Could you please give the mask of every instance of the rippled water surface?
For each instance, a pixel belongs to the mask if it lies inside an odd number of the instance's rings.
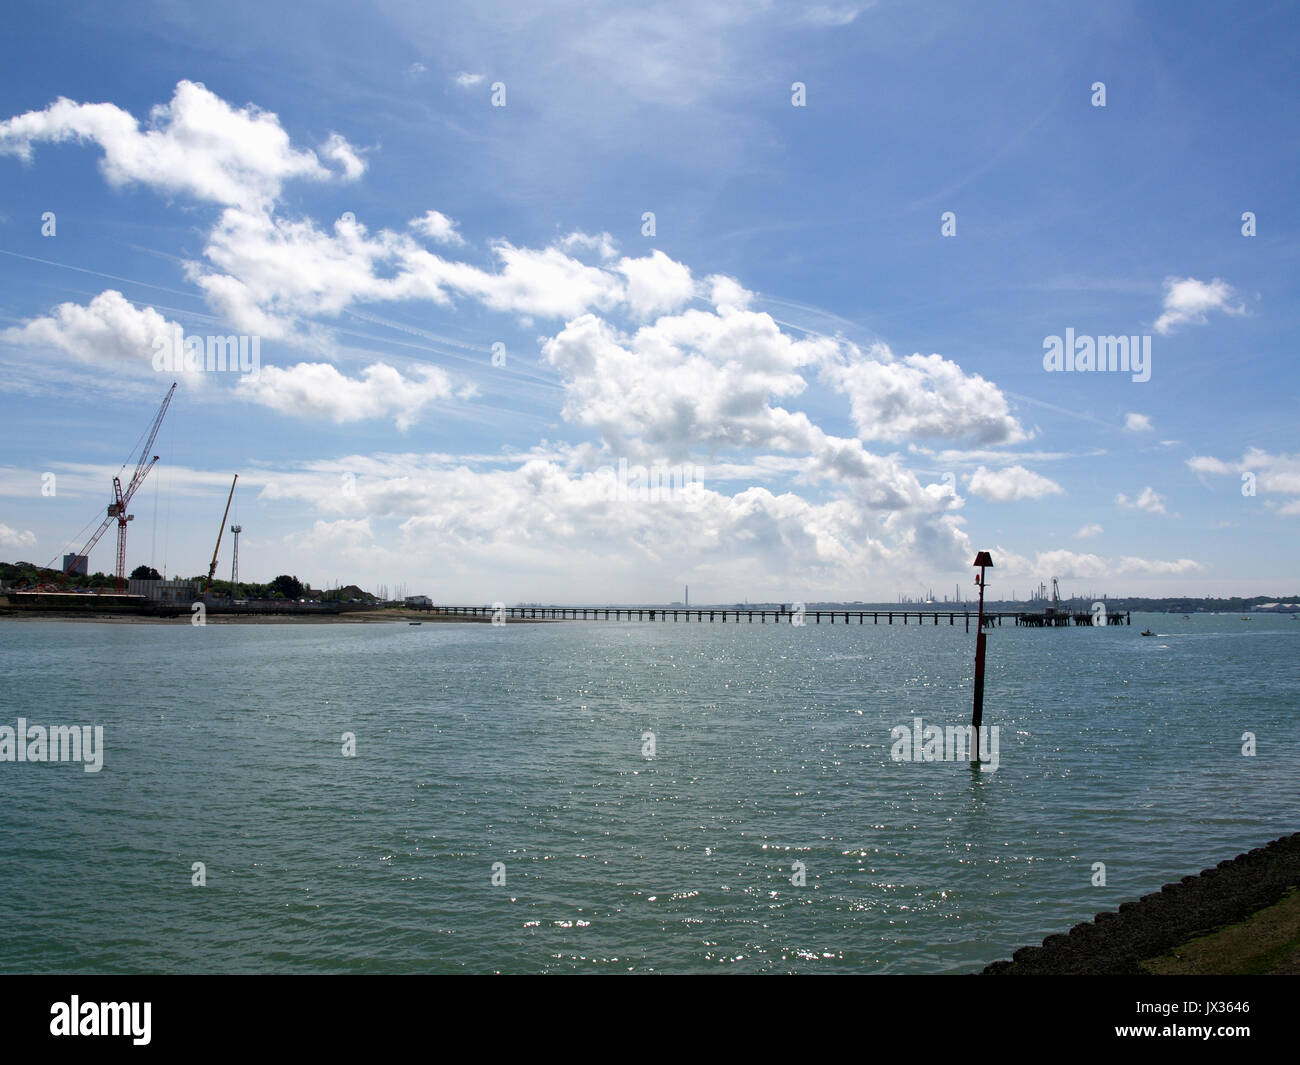
[[[0,969],[10,972],[968,971],[1181,876],[1300,828],[1300,620],[1138,615],[1130,628],[992,631],[985,721],[1001,730],[997,772],[974,772],[966,762],[892,762],[890,727],[923,721],[956,726],[969,720],[973,636],[957,626],[642,623],[203,626],[0,621],[0,724],[103,724],[105,768],[0,762],[0,907],[7,914]],[[191,887],[193,862],[205,862],[207,887]],[[1257,756],[1242,756],[1243,732],[1256,734]],[[1107,886],[1092,886],[1094,862],[1105,862]],[[341,754],[345,732],[356,734],[356,757]],[[495,862],[505,864],[505,887],[490,883]],[[655,757],[643,757],[643,733],[654,733]],[[790,881],[802,862],[806,886]]]

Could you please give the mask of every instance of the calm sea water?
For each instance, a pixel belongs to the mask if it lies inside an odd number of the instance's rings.
[[[985,722],[1000,728],[999,769],[975,773],[966,762],[892,762],[890,729],[918,717],[941,726],[968,722],[973,637],[960,626],[663,624],[210,626],[0,622],[0,724],[103,724],[105,766],[0,763],[0,970],[8,972],[511,972],[664,971],[967,972],[1120,902],[1300,827],[1300,620],[1139,615],[1131,628],[992,631]],[[206,887],[191,886],[193,862],[206,863]],[[1257,736],[1257,756],[1242,756],[1244,731]],[[1107,886],[1092,886],[1094,862],[1105,862]],[[342,755],[345,732],[356,734],[356,757]],[[643,756],[643,733],[654,732],[655,757]],[[507,883],[491,884],[499,861]]]

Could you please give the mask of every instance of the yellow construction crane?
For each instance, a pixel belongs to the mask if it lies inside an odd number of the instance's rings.
[[[218,537],[210,565],[203,593],[206,596],[210,588],[211,582],[216,569],[219,549],[226,522],[238,477],[235,474],[219,530]]]

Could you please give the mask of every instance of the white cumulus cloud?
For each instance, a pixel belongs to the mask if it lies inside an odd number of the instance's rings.
[[[1236,476],[1241,478],[1243,487],[1251,483],[1256,492],[1289,496],[1300,496],[1300,454],[1271,453],[1258,448],[1249,448],[1239,461],[1231,462],[1207,456],[1195,456],[1187,461],[1188,467],[1197,473],[1221,476]],[[1290,514],[1298,512],[1296,504],[1287,502],[1280,507],[1279,513]]]
[[[1061,579],[1099,581],[1134,575],[1160,576],[1165,575],[1183,575],[1205,570],[1204,564],[1188,558],[1169,560],[1149,559],[1133,556],[1107,558],[1096,554],[1076,552],[1060,549],[1038,552],[1032,559],[1000,548],[994,552],[995,562],[1002,572],[1004,578],[1012,576],[1042,579],[1046,576],[1055,576]]]
[[[625,299],[633,313],[640,318],[649,318],[657,314],[677,309],[694,297],[694,286],[689,268],[671,259],[661,251],[656,250],[648,256],[639,258],[624,257],[617,265],[617,269],[627,280]]]
[[[409,225],[418,232],[439,243],[462,247],[466,242],[458,232],[456,223],[441,212],[430,209],[423,216],[411,220]]]
[[[823,437],[804,414],[788,410],[772,401],[801,394],[807,383],[798,369],[825,361],[834,354],[835,343],[824,340],[794,340],[783,333],[769,315],[729,309],[718,314],[691,309],[676,316],[663,317],[628,336],[592,313],[575,319],[542,346],[543,358],[560,372],[565,389],[564,416],[573,423],[597,429],[611,451],[620,455],[648,447],[679,459],[702,447],[757,447],[808,452],[815,449]]]
[[[63,97],[41,111],[30,111],[0,123],[0,153],[31,159],[34,144],[73,141],[95,143],[105,152],[101,164],[106,179],[115,187],[138,182],[166,193],[182,193],[204,201],[249,208],[268,205],[278,198],[283,183],[292,179],[326,180],[340,175],[324,166],[312,150],[294,148],[275,114],[252,106],[236,109],[197,82],[180,81],[170,103],[155,105],[144,130],[130,113],[110,103],[78,103]],[[345,179],[357,178],[365,166],[344,138],[334,133],[325,146],[325,157],[340,164]]]
[[[109,289],[102,292],[85,305],[68,302],[60,304],[47,315],[32,319],[0,332],[0,340],[22,347],[57,349],[66,352],[80,362],[105,368],[116,367],[151,372],[157,341],[167,342],[173,333],[173,324],[152,307],[137,308],[118,291]],[[201,375],[177,371],[178,376],[195,384]]]
[[[1232,286],[1217,277],[1208,283],[1192,278],[1169,277],[1164,282],[1165,292],[1162,305],[1162,313],[1157,319],[1154,327],[1158,333],[1165,334],[1185,324],[1204,324],[1209,311],[1219,311],[1231,315],[1242,315],[1247,312],[1243,304],[1231,302],[1235,294]]]
[[[1114,502],[1124,507],[1140,509],[1150,513],[1165,514],[1167,498],[1157,492],[1150,486],[1147,486],[1142,489],[1137,498],[1132,500],[1124,493],[1118,493]]]
[[[241,377],[237,387],[244,396],[254,402],[286,413],[327,418],[337,423],[392,417],[399,430],[405,430],[417,420],[424,406],[452,395],[452,386],[447,374],[436,367],[419,368],[407,377],[384,363],[376,363],[364,369],[359,378],[349,378],[328,363],[299,363],[287,368],[263,367],[257,377]]]
[[[571,254],[577,251],[595,251],[603,261],[614,258],[618,252],[618,244],[609,233],[604,231],[595,235],[575,231],[568,234],[556,242],[556,246]]]
[[[20,531],[10,527],[4,523],[0,523],[0,547],[23,548],[34,547],[37,541],[34,533],[29,530]]]
[[[927,356],[916,354],[898,360],[884,344],[873,345],[869,356],[826,368],[825,377],[848,396],[854,422],[862,439],[900,440],[907,438],[967,438],[983,444],[1014,443],[1027,439],[1028,435],[1010,412],[1008,402],[998,387],[977,374],[967,374],[955,363],[936,354]]]
[[[970,477],[969,490],[973,493],[994,502],[1007,502],[1024,499],[1039,499],[1051,494],[1063,494],[1061,486],[1055,482],[1018,465],[991,472],[982,465]]]
[[[367,164],[357,151],[343,136],[337,133],[331,133],[321,151],[324,157],[338,163],[342,170],[344,180],[351,181],[358,180],[365,172]]]

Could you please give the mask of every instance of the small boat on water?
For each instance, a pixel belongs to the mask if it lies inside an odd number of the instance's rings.
[[[1141,636],[1146,637],[1151,637],[1156,635],[1152,630],[1146,629],[1140,633]]]
[[[408,624],[413,626],[417,626],[422,625],[422,621],[409,621]]]

